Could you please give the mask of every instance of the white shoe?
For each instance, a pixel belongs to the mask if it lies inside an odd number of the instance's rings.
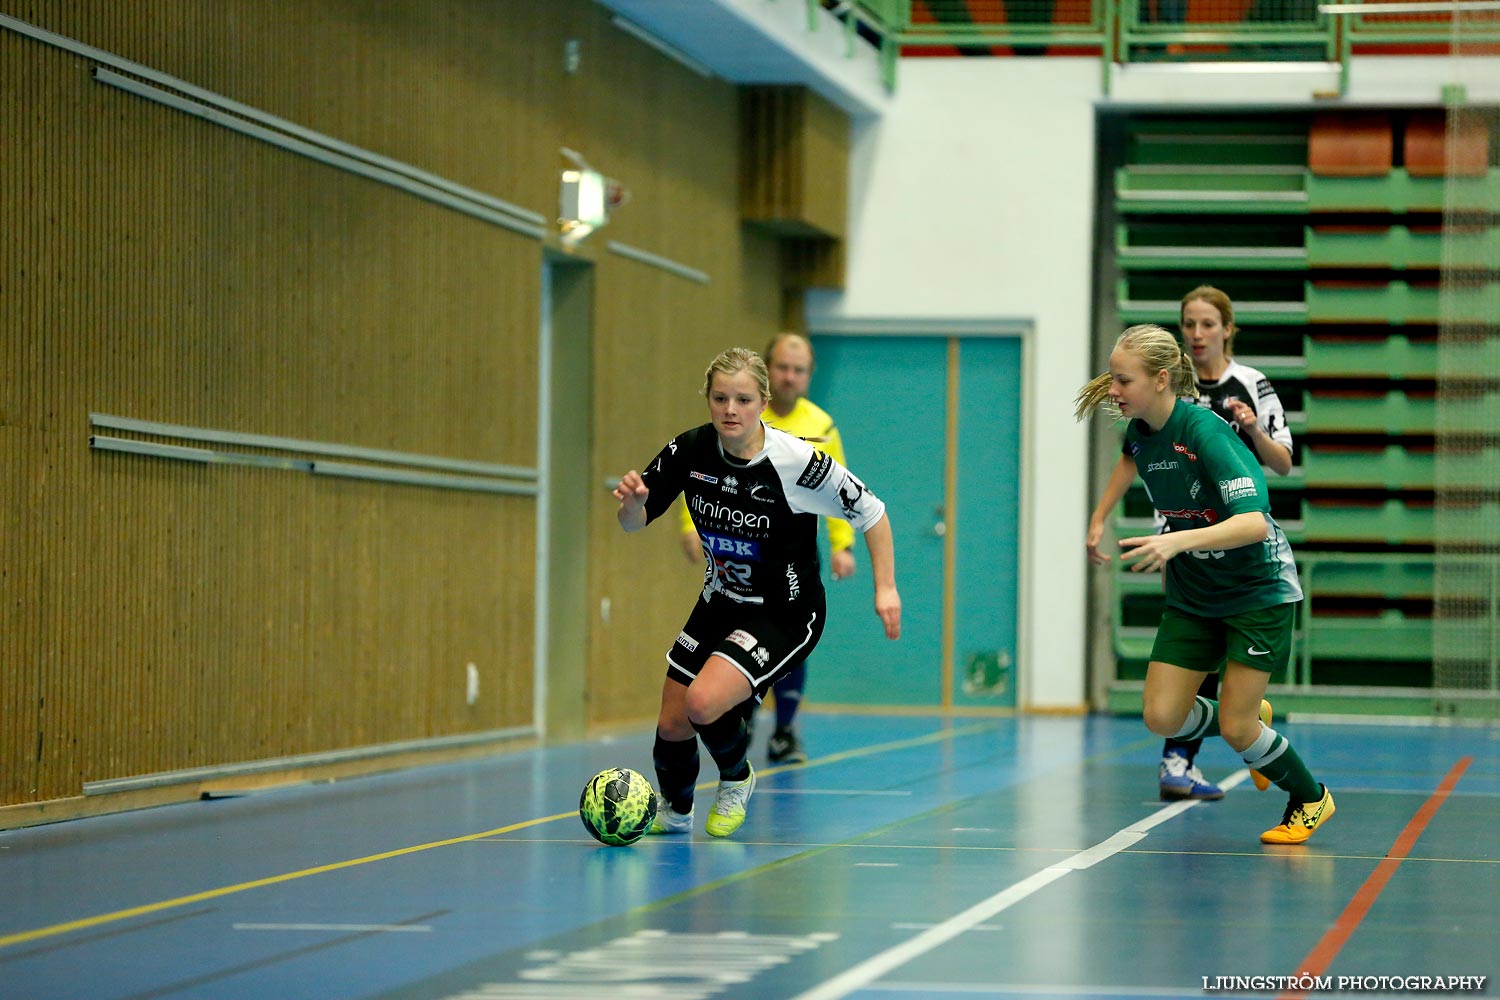
[[[690,833],[693,827],[693,809],[689,809],[687,813],[677,813],[663,796],[658,795],[656,815],[647,833],[652,835]]]
[[[1160,798],[1165,801],[1189,799],[1198,800],[1213,800],[1222,799],[1224,794],[1221,788],[1206,780],[1196,766],[1189,763],[1187,759],[1174,749],[1165,754],[1159,768],[1159,782]]]
[[[755,774],[752,766],[748,778],[738,782],[721,781],[716,798],[706,823],[706,833],[716,837],[726,837],[739,828],[746,816],[746,807],[755,785]]]

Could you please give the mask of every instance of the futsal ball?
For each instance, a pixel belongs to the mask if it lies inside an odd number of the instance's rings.
[[[629,846],[644,836],[655,818],[657,809],[656,794],[648,780],[638,772],[625,768],[611,768],[598,773],[586,784],[580,799],[579,814],[584,826],[594,838],[609,846]]]

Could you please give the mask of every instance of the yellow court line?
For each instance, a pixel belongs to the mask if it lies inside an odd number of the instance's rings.
[[[15,945],[120,921],[258,888],[398,857],[432,849],[480,840],[576,816],[574,811],[529,820],[486,831],[277,875],[34,929],[0,937],[0,949]],[[803,769],[972,734],[994,728],[996,723],[991,722],[945,730],[923,736],[829,755],[796,767]],[[788,767],[765,769],[762,774],[773,774]],[[706,782],[699,787],[716,787],[717,782]]]
[[[44,927],[0,937],[0,948],[97,926],[305,877],[344,869],[432,849],[481,839],[555,821],[575,815],[569,812],[522,822],[484,832],[403,848],[355,859],[338,862],[213,889],[193,894]]]

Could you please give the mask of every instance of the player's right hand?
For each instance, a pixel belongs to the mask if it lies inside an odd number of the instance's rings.
[[[645,485],[641,476],[636,470],[630,470],[621,478],[620,482],[613,491],[613,495],[621,503],[622,509],[629,511],[635,511],[643,508],[649,495],[649,488]]]
[[[1098,565],[1108,564],[1111,560],[1111,555],[1101,550],[1099,546],[1104,534],[1104,525],[1100,522],[1091,521],[1086,540],[1086,547],[1088,558],[1091,564]]]

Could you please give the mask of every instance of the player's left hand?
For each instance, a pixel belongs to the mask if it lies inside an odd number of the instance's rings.
[[[1172,532],[1120,539],[1119,545],[1123,551],[1121,561],[1130,565],[1131,572],[1152,572],[1162,570],[1168,561],[1180,551],[1180,544]]]
[[[1256,412],[1247,403],[1234,398],[1230,403],[1230,413],[1233,420],[1238,426],[1248,432],[1257,424]]]
[[[831,566],[833,579],[837,581],[850,577],[856,572],[856,562],[852,549],[847,549],[834,550],[831,555]]]
[[[883,624],[887,637],[892,640],[900,638],[901,620],[901,600],[897,589],[893,586],[887,587],[877,587],[875,593],[875,610]]]

